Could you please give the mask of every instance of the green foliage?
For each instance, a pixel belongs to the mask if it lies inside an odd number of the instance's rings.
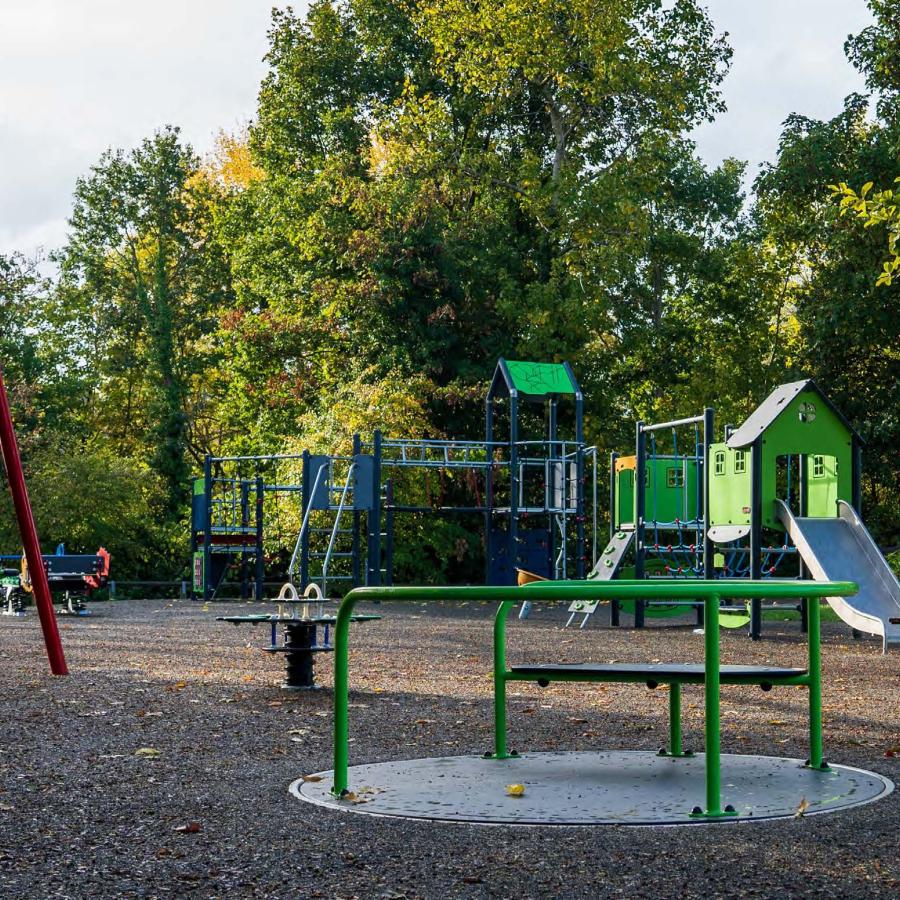
[[[179,144],[177,129],[165,129],[130,153],[108,151],[76,187],[69,241],[61,259],[63,275],[58,298],[61,319],[81,345],[77,348],[114,389],[95,399],[102,405],[103,426],[128,453],[145,453],[148,463],[167,483],[169,513],[175,516],[187,501],[189,428],[188,411],[192,379],[215,361],[218,354],[203,342],[215,324],[213,313],[227,294],[227,277],[215,245],[209,238],[208,206],[203,203],[203,182],[193,179],[200,164],[190,149]]]
[[[897,243],[900,238],[900,217],[894,191],[890,189],[870,193],[875,184],[870,181],[863,185],[858,193],[844,182],[828,186],[839,200],[840,216],[846,216],[852,214],[856,219],[861,220],[863,227],[885,226],[888,233],[888,248],[891,258],[884,262],[876,281],[877,286],[890,286],[900,266],[900,248]],[[894,179],[894,183],[900,183],[900,176]]]
[[[159,478],[136,462],[118,457],[110,448],[96,445],[68,446],[59,444],[41,448],[30,457],[28,468],[28,488],[44,552],[52,552],[58,543],[64,543],[70,553],[90,553],[103,546],[110,551],[117,573],[148,577],[167,574],[166,562],[182,537],[173,525],[160,522],[165,510],[165,493]],[[2,497],[3,513],[0,517],[0,542],[7,552],[16,552],[20,544],[8,492],[4,491]]]
[[[86,549],[109,545],[118,574],[175,574],[183,564],[190,476],[205,455],[309,449],[348,452],[353,432],[433,437],[481,435],[485,386],[498,356],[572,363],[585,391],[587,436],[603,451],[629,446],[634,419],[672,418],[715,405],[719,423],[740,421],[775,384],[812,374],[866,438],[866,515],[887,544],[896,537],[900,488],[893,452],[900,440],[897,335],[898,219],[891,184],[897,173],[900,21],[889,0],[869,0],[876,21],[845,46],[875,98],[852,95],[831,122],[790,116],[777,155],[745,197],[743,162],[704,166],[686,134],[723,109],[719,90],[732,53],[698,0],[315,0],[304,14],[274,10],[257,114],[247,132],[220,136],[214,155],[203,161],[168,127],[129,151],[109,150],[77,185],[68,243],[58,257],[62,275],[51,282],[22,257],[0,258],[0,345],[44,541]],[[480,522],[398,517],[397,573],[408,581],[475,580],[481,571]],[[473,486],[446,472],[396,485],[412,503],[463,500]],[[300,526],[286,507],[276,515],[273,552]]]
[[[868,121],[866,98],[850,96],[841,115],[825,123],[795,116],[788,120],[781,141],[777,163],[768,167],[757,182],[758,208],[767,235],[794,270],[787,292],[798,326],[798,362],[800,370],[813,376],[866,440],[863,488],[867,520],[884,543],[894,543],[897,535],[896,499],[900,494],[900,477],[894,457],[900,436],[900,376],[896,312],[900,285],[895,281],[877,286],[874,274],[882,268],[884,241],[876,228],[863,229],[850,214],[843,215],[829,185],[891,182],[896,172],[897,122]]]
[[[900,579],[900,551],[896,551],[887,555],[888,562],[896,576]]]

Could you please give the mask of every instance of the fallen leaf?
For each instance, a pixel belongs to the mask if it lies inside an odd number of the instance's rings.
[[[513,797],[520,797],[525,795],[525,784],[510,784],[506,786],[506,795]]]
[[[370,787],[364,787],[355,793],[350,801],[355,804],[362,804],[371,802],[377,794],[382,793],[381,789]]]
[[[179,833],[199,833],[202,829],[201,823],[196,822],[191,822],[187,824],[175,827],[172,831]]]
[[[321,782],[324,778],[320,775],[315,774],[311,775],[306,775],[302,776],[302,781],[310,783]]]
[[[795,813],[795,817],[802,817],[810,805],[806,798],[802,798],[799,804]]]
[[[140,758],[153,759],[160,757],[162,752],[157,749],[152,747],[144,747],[137,749],[134,753],[134,755]]]
[[[423,718],[415,720],[415,724],[420,725],[425,725],[436,724],[435,720],[432,720]]]

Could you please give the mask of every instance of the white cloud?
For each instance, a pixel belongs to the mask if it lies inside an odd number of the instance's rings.
[[[749,176],[754,177],[761,162],[774,160],[783,121],[794,111],[813,118],[828,119],[840,113],[845,95],[865,89],[863,79],[844,57],[843,45],[848,35],[857,33],[872,21],[865,0],[757,0],[751,3],[740,0],[707,0],[706,4],[718,30],[728,32],[733,52],[732,67],[722,87],[728,110],[713,123],[702,125],[694,134],[700,153],[711,164],[730,156],[750,161]]]
[[[180,125],[185,138],[201,152],[209,149],[218,128],[233,129],[252,117],[264,65],[271,5],[245,0],[161,0],[141,6],[107,0],[0,0],[0,253],[18,249],[31,253],[38,242],[56,247],[61,241],[76,179],[110,146],[132,147],[166,123]]]

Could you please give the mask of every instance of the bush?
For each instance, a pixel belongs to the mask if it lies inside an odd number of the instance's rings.
[[[172,569],[179,555],[183,557],[181,530],[177,525],[165,524],[162,514],[165,498],[163,486],[157,476],[140,462],[118,455],[107,447],[87,445],[75,448],[58,445],[36,451],[27,464],[26,478],[38,533],[45,553],[52,552],[59,543],[64,543],[69,553],[90,553],[102,546],[111,552],[113,578],[161,577],[165,569]],[[6,553],[17,553],[21,544],[8,491],[3,496],[5,513],[0,520],[0,541]]]

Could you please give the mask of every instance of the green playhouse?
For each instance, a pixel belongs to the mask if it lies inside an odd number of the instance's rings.
[[[636,423],[636,452],[629,456],[612,455],[610,463],[611,537],[589,577],[604,580],[615,578],[806,578],[856,581],[861,588],[854,598],[828,598],[832,607],[852,629],[882,637],[884,650],[900,644],[900,585],[863,523],[860,515],[861,437],[811,378],[779,385],[739,427],[726,424],[722,441],[713,439],[714,410],[688,418],[656,424]],[[669,615],[686,611],[683,606],[665,601],[645,604],[639,601],[626,606],[640,628],[646,615]],[[749,604],[747,617],[751,638],[761,636],[762,600],[755,597]],[[572,615],[583,614],[582,626],[597,604],[572,605]],[[618,624],[619,604],[613,601],[613,624]],[[805,621],[807,603],[797,600]],[[738,617],[727,624],[743,624]]]

